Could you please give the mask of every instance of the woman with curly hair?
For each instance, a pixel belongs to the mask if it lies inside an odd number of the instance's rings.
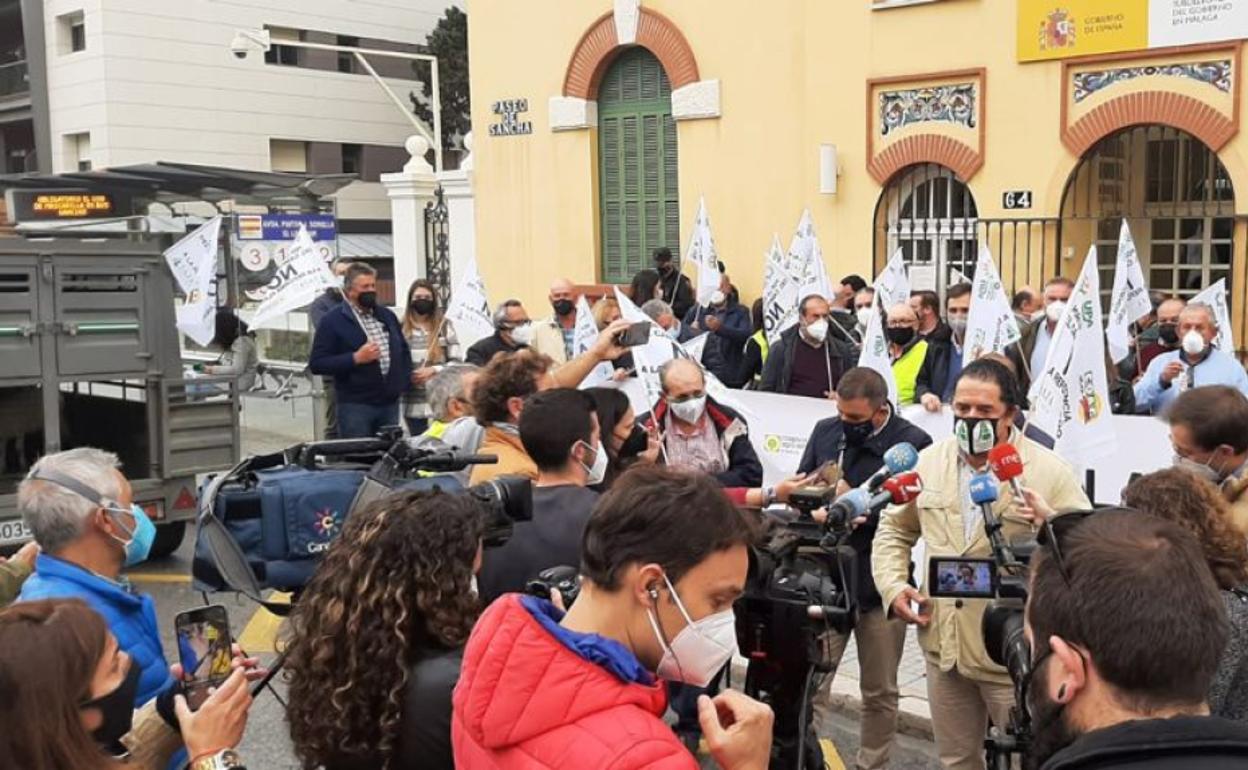
[[[475,588],[475,574],[480,565],[484,517],[481,505],[469,496],[416,490],[379,499],[352,515],[300,598],[294,613],[286,666],[289,694],[288,718],[295,750],[304,767],[332,770],[411,768],[453,768],[450,738],[451,694],[459,675],[463,647],[481,609]]]
[[[1221,589],[1231,623],[1232,633],[1209,692],[1209,705],[1213,715],[1248,722],[1248,546],[1243,535],[1233,525],[1229,505],[1213,485],[1185,470],[1170,468],[1142,476],[1124,490],[1122,504],[1178,524],[1196,535],[1202,546],[1208,565]]]

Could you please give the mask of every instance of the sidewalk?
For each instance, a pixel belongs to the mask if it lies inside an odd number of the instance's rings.
[[[904,734],[920,739],[931,740],[933,736],[930,711],[925,679],[925,660],[914,629],[908,627],[902,660],[899,668],[898,683],[900,692],[898,730]],[[833,704],[838,711],[856,718],[861,709],[859,689],[860,679],[856,642],[851,638],[832,684]]]

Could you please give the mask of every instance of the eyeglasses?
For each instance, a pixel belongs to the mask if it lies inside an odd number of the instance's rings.
[[[1040,547],[1047,548],[1053,556],[1058,570],[1068,587],[1072,587],[1072,583],[1069,570],[1062,551],[1061,542],[1080,523],[1096,511],[1084,511],[1065,514],[1046,519],[1037,537],[1037,542]]]

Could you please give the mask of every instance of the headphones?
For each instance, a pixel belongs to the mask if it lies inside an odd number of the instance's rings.
[[[653,601],[657,602],[659,598],[659,594],[658,589],[651,585],[648,590],[648,594]]]

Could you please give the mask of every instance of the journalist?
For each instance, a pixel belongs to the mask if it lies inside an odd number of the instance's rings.
[[[452,363],[446,365],[429,380],[427,392],[431,421],[427,429],[422,435],[429,438],[444,439],[458,420],[465,419],[473,422],[471,411],[471,399],[479,371],[477,367],[467,364]],[[479,440],[468,447],[459,447],[468,452],[474,452]]]
[[[626,394],[616,388],[596,387],[585,390],[593,399],[598,423],[603,435],[603,445],[607,451],[609,460],[605,479],[595,487],[599,491],[605,491],[623,471],[637,463],[656,463],[659,457],[659,442],[637,422],[635,413]]]
[[[531,350],[495,356],[481,372],[473,391],[473,412],[479,425],[484,428],[484,434],[476,452],[498,457],[497,464],[474,465],[469,482],[476,484],[503,475],[521,475],[535,479],[539,471],[521,443],[518,424],[527,398],[537,392],[555,387],[555,382],[551,374],[552,363],[550,359]]]
[[[76,598],[18,603],[0,611],[0,722],[0,757],[5,768],[36,770],[164,770],[184,744],[191,761],[187,770],[246,770],[235,750],[243,735],[251,702],[244,672],[237,669],[194,713],[189,709],[183,696],[170,693],[159,702],[134,703],[139,676],[137,664],[120,646],[100,615]],[[182,671],[176,666],[167,673],[180,678]],[[243,664],[236,658],[235,669]]]
[[[647,432],[661,436],[662,455],[666,464],[676,467],[704,472],[713,476],[725,487],[753,487],[761,484],[763,477],[762,466],[749,440],[748,425],[735,411],[718,403],[707,395],[704,374],[699,365],[687,359],[676,358],[661,366],[659,375],[663,396],[641,421]]]
[[[1225,386],[1208,386],[1184,394],[1175,399],[1165,416],[1169,423],[1175,465],[1190,471],[1216,485],[1231,506],[1231,517],[1237,528],[1248,535],[1248,399],[1237,389]]]
[[[456,766],[475,770],[540,767],[573,770],[592,767],[697,769],[698,763],[661,719],[668,704],[663,679],[702,686],[729,661],[736,648],[733,604],[745,588],[754,529],[708,476],[655,466],[640,466],[625,473],[592,513],[583,539],[581,593],[566,616],[545,600],[510,594],[491,605],[474,628],[465,651],[463,671],[455,690],[452,736]],[[766,768],[770,756],[772,716],[769,708],[735,691],[699,699],[699,718],[714,760],[725,770]]]
[[[972,474],[988,469],[988,454],[995,445],[1012,444],[1021,456],[1025,483],[1061,511],[1089,508],[1089,503],[1070,467],[1056,455],[1020,434],[1013,424],[1021,399],[1011,373],[1000,363],[980,359],[967,366],[960,375],[953,399],[954,435],[923,450],[916,468],[925,488],[914,502],[884,510],[873,546],[873,577],[889,614],[919,627],[918,636],[926,658],[926,678],[937,750],[945,770],[984,770],[983,742],[990,717],[996,725],[1005,725],[1015,698],[1007,671],[989,659],[980,628],[987,601],[964,599],[933,599],[909,584],[912,546],[922,537],[929,558],[941,555],[992,556],[982,510],[969,499]],[[1035,536],[1034,522],[1022,513],[1007,484],[1002,486],[999,500],[992,507],[1007,541]],[[916,568],[925,574],[926,564]]]
[[[1180,339],[1180,349],[1160,354],[1153,359],[1135,387],[1135,398],[1138,412],[1160,414],[1179,396],[1191,389],[1213,385],[1230,386],[1248,396],[1248,377],[1243,366],[1234,356],[1234,351],[1223,351],[1213,346],[1219,332],[1213,307],[1202,303],[1190,303],[1180,312],[1178,332]]]
[[[1123,492],[1122,505],[1171,521],[1193,534],[1199,542],[1206,561],[1218,585],[1230,622],[1230,638],[1222,654],[1208,697],[1212,713],[1242,722],[1248,721],[1248,551],[1245,547],[1244,536],[1232,523],[1228,504],[1211,485],[1187,471],[1174,468],[1151,473],[1134,480]]]
[[[537,393],[527,399],[519,421],[519,435],[525,450],[536,466],[538,474],[532,493],[532,520],[514,523],[511,538],[500,547],[490,549],[485,553],[479,580],[481,596],[487,604],[504,593],[524,591],[527,583],[545,569],[560,566],[579,567],[582,536],[598,493],[589,488],[605,480],[609,459],[603,444],[592,397],[583,391],[561,388]]]
[[[798,474],[809,474],[832,463],[833,473],[840,476],[838,495],[864,483],[884,466],[884,452],[905,441],[921,450],[932,444],[931,436],[895,413],[888,399],[888,388],[882,376],[872,369],[857,367],[847,371],[840,384],[837,402],[838,416],[817,422],[798,466]],[[847,543],[857,553],[858,619],[853,631],[861,669],[860,688],[863,703],[857,768],[885,768],[896,728],[899,689],[897,679],[906,629],[904,621],[888,617],[871,574],[872,544],[880,517],[871,514],[856,523]],[[849,636],[830,632],[823,640],[825,663],[835,668],[840,664]],[[816,693],[813,701],[816,717],[825,720],[831,715],[831,681]]]
[[[464,645],[480,611],[473,575],[480,564],[485,518],[480,504],[469,496],[419,491],[398,493],[373,502],[349,518],[343,532],[320,565],[294,609],[285,667],[289,690],[288,720],[295,752],[305,767],[322,767],[328,770],[370,770],[381,767],[451,769],[451,694],[459,675]]]
[[[1030,593],[1026,610],[1026,634],[1032,650],[1033,671],[1027,697],[1034,734],[1027,765],[1045,770],[1106,770],[1113,768],[1208,770],[1248,766],[1248,726],[1210,715],[1205,699],[1228,637],[1225,606],[1195,538],[1175,524],[1139,512],[1110,509],[1045,529],[1051,535],[1032,561]],[[1127,597],[1148,597],[1134,602]]]

